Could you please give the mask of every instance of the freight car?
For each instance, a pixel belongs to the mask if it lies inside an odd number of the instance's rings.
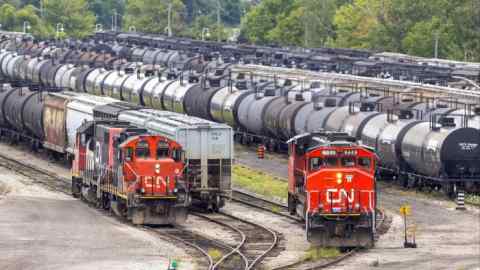
[[[355,138],[349,136],[345,133],[325,132],[298,135],[289,140],[288,193],[288,206],[290,213],[296,215],[305,220],[305,226],[308,241],[324,247],[373,247],[374,239],[376,212],[376,184],[375,180],[376,156],[372,150],[357,144]]]
[[[186,80],[188,72],[184,72],[184,76],[171,76],[166,72],[161,72],[155,75],[141,75],[135,72],[127,74],[117,70],[106,71],[102,68],[92,68],[85,77],[81,71],[85,68],[64,64],[57,64],[53,71],[39,74],[52,74],[56,77],[61,77],[61,84],[53,87],[68,87],[74,91],[108,95],[134,102],[161,110],[170,110],[200,117],[211,121],[226,122],[235,128],[238,141],[248,142],[253,140],[270,145],[272,149],[276,147],[276,141],[283,142],[289,137],[307,132],[315,132],[321,129],[346,132],[358,139],[374,135],[369,140],[380,155],[393,153],[393,167],[387,159],[381,166],[391,173],[391,178],[400,180],[403,184],[434,188],[442,187],[448,193],[452,193],[457,187],[478,190],[480,182],[478,136],[474,128],[480,125],[480,117],[470,108],[459,109],[455,107],[430,106],[434,103],[419,102],[412,98],[391,98],[379,94],[373,95],[340,89],[311,89],[312,102],[291,99],[289,93],[295,88],[287,81],[281,85],[275,82],[261,81],[251,84],[254,88],[250,89],[229,76],[224,76],[225,71],[220,64],[220,74],[210,73],[197,77],[199,80]],[[411,149],[403,135],[414,125],[403,125],[405,120],[387,116],[392,113],[378,111],[378,105],[372,103],[381,103],[383,107],[394,109],[400,117],[407,115],[418,115],[417,111],[422,111],[419,117],[411,117],[410,121],[416,121],[432,132],[419,132],[417,140],[432,144],[440,133],[439,139],[433,147],[415,145]],[[400,133],[393,133],[393,137],[379,137],[378,132],[391,125]],[[9,68],[2,70],[2,76],[15,78],[17,70],[14,65],[8,64]],[[15,59],[15,53],[5,52],[0,60],[0,66],[4,66],[3,61]],[[415,163],[426,163],[437,170],[425,170]],[[450,149],[458,154],[448,157],[442,149]],[[109,83],[101,73],[109,73],[113,81]],[[384,141],[390,145],[389,149],[380,147]],[[374,124],[373,132],[367,128]],[[131,69],[131,63],[126,66]]]
[[[34,150],[43,147],[58,155],[75,155],[73,167],[72,191],[74,195],[83,197],[103,207],[113,207],[116,212],[131,219],[135,224],[167,224],[182,223],[186,218],[186,209],[189,203],[186,185],[182,183],[184,167],[182,149],[177,142],[158,135],[148,135],[146,130],[136,128],[123,122],[93,122],[93,111],[91,107],[118,101],[108,98],[82,95],[75,93],[50,93],[30,91],[26,89],[8,87],[4,85],[0,90],[0,129],[2,137],[18,143],[29,143]],[[161,165],[154,171],[150,170],[152,163]],[[149,153],[153,155],[140,157],[138,153]],[[125,151],[123,156],[118,153],[118,149]],[[160,159],[159,150],[164,154]]]
[[[132,126],[127,122],[113,121],[87,121],[77,131],[75,147],[75,157],[72,167],[72,194],[76,197],[80,197],[105,209],[111,209],[119,216],[127,218],[134,224],[182,224],[186,221],[187,215],[186,201],[187,203],[186,188],[181,176],[184,169],[182,149],[178,143],[158,135],[150,135],[147,130]]]
[[[424,83],[445,85],[449,82],[455,81],[462,77],[478,82],[480,78],[480,69],[478,65],[474,65],[464,62],[455,62],[446,60],[426,59],[389,53],[375,53],[370,51],[332,48],[303,49],[295,48],[284,48],[223,43],[196,40],[139,33],[107,32],[96,32],[93,39],[97,41],[108,42],[117,48],[124,47],[138,46],[140,51],[163,50],[175,50],[183,52],[194,52],[199,53],[207,58],[211,55],[218,53],[226,62],[245,63],[251,63],[272,66],[293,67],[317,71],[332,72],[350,74],[357,74],[361,76],[392,78]],[[129,57],[129,60],[136,61],[140,59]]]

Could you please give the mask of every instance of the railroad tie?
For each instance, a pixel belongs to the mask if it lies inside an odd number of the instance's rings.
[[[457,194],[457,201],[456,199],[457,205],[456,210],[466,210],[465,203],[464,198],[465,200],[465,195],[464,191],[458,191]]]

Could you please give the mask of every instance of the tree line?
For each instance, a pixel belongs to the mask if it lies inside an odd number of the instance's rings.
[[[404,53],[427,57],[434,57],[436,46],[438,58],[444,58],[474,61],[480,61],[480,0],[321,0],[263,0],[244,17],[242,28],[242,35],[246,40],[258,44],[274,44],[284,46],[327,47],[360,48]]]
[[[249,1],[245,0],[0,0],[0,22],[2,30],[15,31],[21,32],[25,30],[41,38],[69,37],[82,38],[87,36],[100,29],[110,30],[114,24],[117,30],[127,31],[132,30],[150,33],[166,33],[170,9],[171,27],[173,33],[178,36],[186,36],[196,38],[204,37],[208,39],[226,39],[229,35],[228,29],[238,27],[243,16],[249,9]]]
[[[263,0],[259,1],[247,0],[0,0],[0,22],[2,30],[23,31],[27,21],[28,31],[42,38],[50,38],[67,36],[82,38],[101,28],[108,30],[115,24],[118,30],[133,30],[150,33],[167,33],[168,19],[170,13],[171,29],[174,35],[217,40],[224,40],[232,36],[234,30],[239,29],[239,41],[262,45],[357,48],[396,52],[429,57],[434,57],[436,47],[437,57],[473,61],[480,61],[480,0],[284,0]]]

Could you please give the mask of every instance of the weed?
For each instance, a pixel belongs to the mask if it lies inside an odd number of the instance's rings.
[[[216,249],[209,249],[208,251],[208,255],[215,261],[216,261],[223,257],[223,253],[220,250]]]
[[[312,246],[307,250],[305,256],[304,254],[304,259],[308,261],[316,261],[322,259],[338,257],[340,255],[340,251],[336,248],[326,248],[314,247]]]
[[[276,198],[287,199],[288,182],[277,177],[272,176],[264,172],[256,170],[243,166],[239,165],[235,165],[232,170],[233,174],[233,183],[237,186],[263,196],[271,198]]]

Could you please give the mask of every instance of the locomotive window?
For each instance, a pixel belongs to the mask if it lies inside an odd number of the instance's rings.
[[[354,167],[355,165],[355,159],[352,157],[345,157],[341,158],[341,163],[342,167]]]
[[[360,157],[358,160],[358,162],[359,166],[360,166],[365,169],[369,170],[371,167],[371,159],[366,157]]]
[[[139,141],[137,144],[135,152],[136,157],[139,158],[149,158],[150,156],[150,151],[148,142],[144,141]]]
[[[157,159],[166,158],[164,157],[169,157],[169,148],[168,143],[161,141],[159,141],[157,147]]]
[[[326,159],[325,157],[324,164],[322,164],[326,167],[336,167],[338,163],[338,161],[336,157],[327,157]]]
[[[173,154],[172,158],[175,159],[173,160],[177,162],[182,161],[183,157],[182,156],[182,150],[175,149],[173,150]]]
[[[322,158],[314,157],[316,158],[311,158],[310,161],[310,170],[313,171],[319,170],[320,168],[323,164],[322,165],[323,161]]]

